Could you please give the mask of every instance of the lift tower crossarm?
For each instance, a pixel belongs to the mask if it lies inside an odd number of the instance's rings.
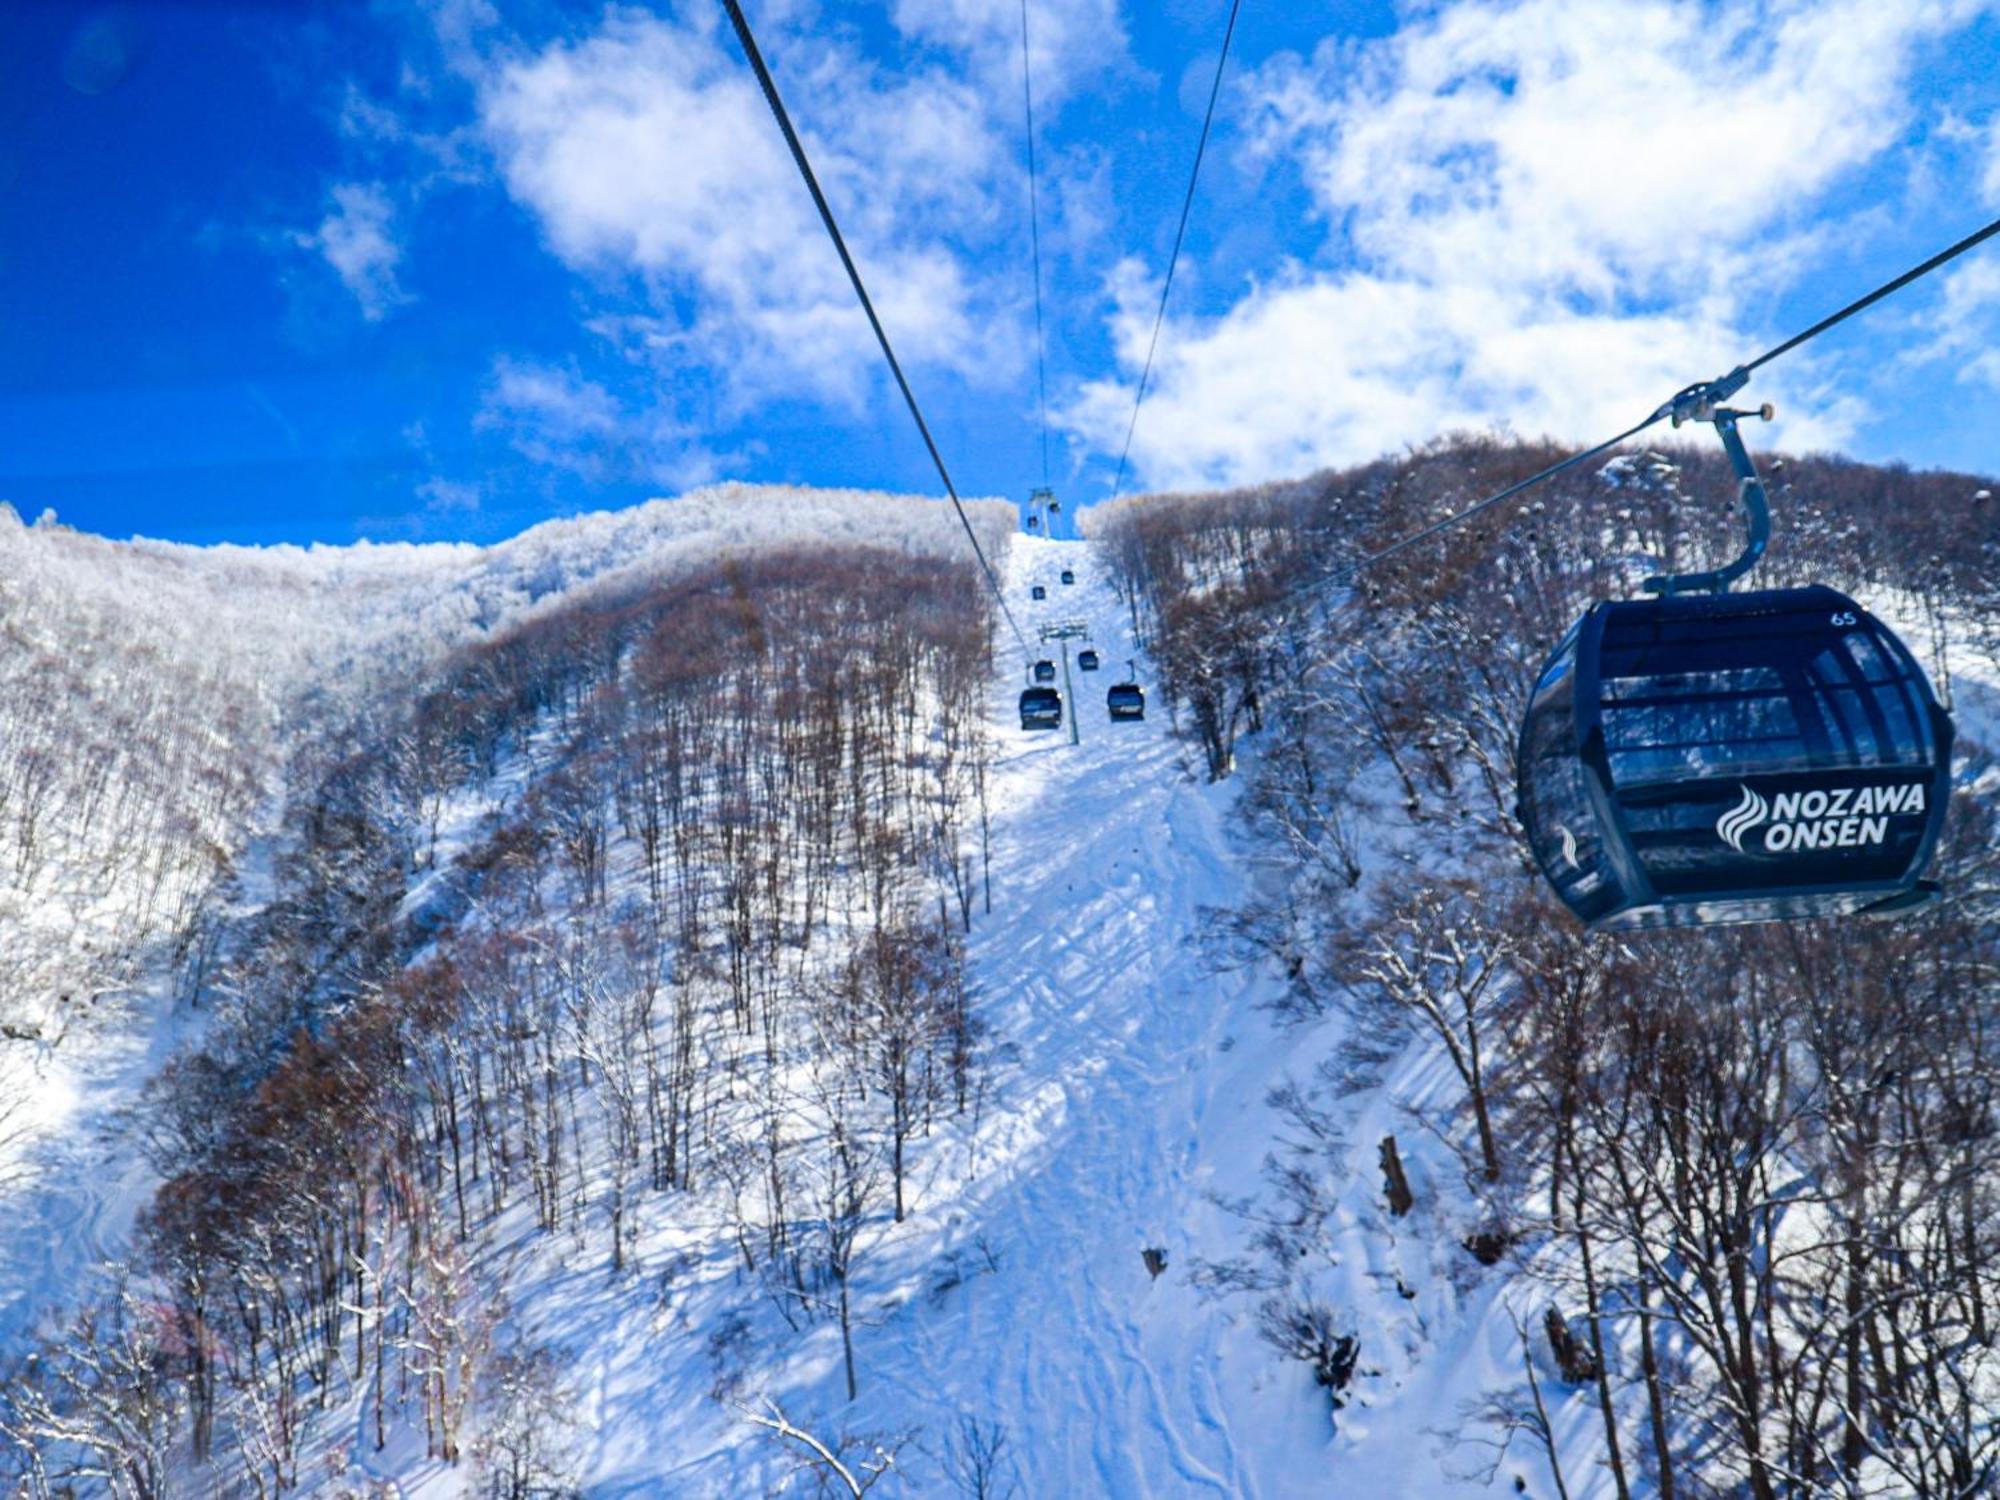
[[[1062,642],[1063,678],[1068,720],[1072,746],[1080,743],[1077,708],[1070,675],[1069,641],[1090,638],[1089,626],[1081,620],[1071,620],[1055,624],[1046,624],[1040,627],[1040,639],[1044,642],[1054,640]]]

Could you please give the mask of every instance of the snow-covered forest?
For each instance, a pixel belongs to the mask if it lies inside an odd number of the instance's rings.
[[[1437,1346],[1473,1336],[1487,1367],[1401,1428],[1451,1434],[1475,1476],[1521,1466],[1556,1494],[1935,1495],[1989,1493],[2000,1458],[2000,1395],[1990,1313],[1998,1293],[1992,1018],[2000,946],[2000,591],[2000,515],[1981,480],[1815,459],[1771,462],[1781,542],[1760,584],[1832,583],[1891,617],[1956,700],[1954,802],[1937,863],[1945,895],[1918,917],[1586,937],[1556,909],[1523,844],[1515,806],[1516,726],[1546,650],[1594,598],[1629,595],[1647,573],[1718,565],[1735,550],[1734,485],[1719,454],[1634,451],[1541,487],[1506,524],[1471,525],[1374,569],[1349,593],[1317,585],[1357,547],[1375,548],[1561,456],[1535,447],[1457,438],[1412,456],[1244,495],[1137,500],[1091,516],[1208,776],[1234,773],[1256,873],[1218,935],[1232,957],[1283,976],[1273,1012],[1312,1060],[1273,1091],[1284,1126],[1259,1190],[1242,1195],[1250,1246],[1197,1272],[1222,1296],[1251,1302],[1273,1346],[1309,1365],[1337,1408],[1408,1405],[1405,1382],[1438,1389]],[[1412,1261],[1471,1293],[1441,1307]]]
[[[1584,938],[1535,875],[1515,821],[1515,731],[1546,650],[1587,604],[1730,545],[1732,479],[1706,452],[1636,450],[1587,467],[1348,585],[1337,566],[1549,461],[1538,446],[1457,438],[1405,456],[1244,493],[1146,496],[1085,512],[1086,541],[1015,537],[1012,506],[971,508],[1020,625],[1077,630],[1103,667],[1060,653],[1079,742],[1017,727],[1024,662],[945,506],[894,496],[734,487],[539,527],[504,545],[219,550],[109,541],[0,518],[0,1482],[28,1496],[1129,1495],[1958,1496],[1992,1492],[2000,1462],[2000,1097],[2000,765],[2000,513],[1982,480],[1812,458],[1771,467],[1781,543],[1760,582],[1827,581],[1891,619],[1950,696],[1959,727],[1939,900],[1912,918]],[[1129,675],[1150,693],[1144,721],[1112,722],[1104,691]]]

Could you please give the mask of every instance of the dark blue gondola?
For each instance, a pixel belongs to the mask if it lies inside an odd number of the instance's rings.
[[[1107,693],[1107,708],[1110,719],[1114,721],[1143,720],[1145,715],[1145,698],[1143,689],[1137,684],[1128,682],[1114,685]]]
[[[1053,683],[1056,678],[1057,672],[1053,661],[1044,659],[1033,663],[1032,673],[1033,681],[1039,684]]]
[[[1073,570],[1069,569],[1063,569],[1060,574],[1060,582],[1064,585],[1073,585],[1075,582],[1075,576]]]
[[[1019,698],[1022,729],[1047,729],[1060,728],[1062,721],[1062,699],[1060,693],[1052,687],[1032,686],[1023,691]]]
[[[1751,543],[1735,564],[1712,573],[1646,580],[1656,598],[1596,603],[1560,642],[1538,678],[1518,741],[1519,813],[1537,862],[1559,897],[1591,929],[1630,929],[1906,912],[1923,904],[1937,887],[1923,878],[1948,807],[1952,721],[1936,700],[1927,676],[1895,634],[1844,594],[1821,586],[1733,594],[1719,591],[1755,566],[1769,532],[1761,485],[1735,431],[1736,411],[1710,413],[1738,470]]]
[[[1031,598],[1034,600],[1042,600],[1046,599],[1046,587],[1040,584],[1036,584],[1031,587]]]
[[[1079,669],[1085,671],[1097,671],[1100,666],[1100,659],[1097,650],[1086,648],[1079,652],[1078,661]]]

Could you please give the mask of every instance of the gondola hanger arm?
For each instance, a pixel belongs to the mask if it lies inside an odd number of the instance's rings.
[[[1699,392],[1687,416],[1673,415],[1676,427],[1684,421],[1706,421],[1714,426],[1738,480],[1738,497],[1745,515],[1746,539],[1744,550],[1734,561],[1720,568],[1692,574],[1656,575],[1645,579],[1641,586],[1645,592],[1664,595],[1703,591],[1722,592],[1757,566],[1766,551],[1770,535],[1770,518],[1767,498],[1761,478],[1737,428],[1739,420],[1754,417],[1769,422],[1776,412],[1770,402],[1750,411],[1716,405],[1708,388],[1689,388]],[[1740,368],[1731,375],[1748,375]]]

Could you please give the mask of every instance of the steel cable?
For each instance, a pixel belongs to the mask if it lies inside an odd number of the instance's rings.
[[[1163,321],[1196,190],[1218,100],[1220,87],[1242,0],[1232,0],[1221,50],[1214,75],[1187,189],[1184,198],[1154,325],[1152,330],[1132,413],[1109,499],[1115,500],[1120,493],[1139,414],[1147,392]]]
[[[1027,169],[1029,191],[1037,369],[1039,400],[1041,477],[1044,488],[1049,485],[1049,438],[1041,259],[1039,243],[1039,214],[1029,28],[1028,0],[1021,0],[1021,23]]]
[[[844,267],[850,281],[970,543],[995,600],[1026,657],[1032,654],[1024,635],[1007,604],[1004,593],[972,525],[912,389],[906,377],[772,77],[759,50],[739,0],[723,0],[735,31]]]

